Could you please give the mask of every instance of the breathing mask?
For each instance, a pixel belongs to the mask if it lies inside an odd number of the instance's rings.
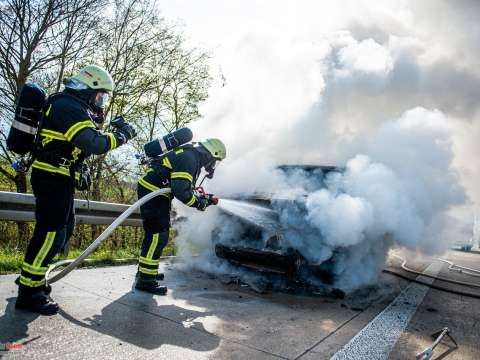
[[[205,170],[207,173],[207,178],[212,179],[214,175],[214,172],[216,167],[217,161],[214,159],[211,160],[211,161],[204,166]]]

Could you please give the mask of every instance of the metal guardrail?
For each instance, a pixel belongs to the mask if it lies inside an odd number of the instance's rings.
[[[75,199],[75,204],[76,224],[110,225],[122,212],[124,212],[130,205],[94,201],[90,201]],[[35,221],[34,208],[35,210],[35,197],[31,194],[0,191],[0,220],[23,221],[30,222]],[[142,226],[141,216],[138,209],[121,225],[134,226]]]

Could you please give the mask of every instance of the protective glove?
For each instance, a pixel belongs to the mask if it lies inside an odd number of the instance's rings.
[[[84,191],[84,190],[88,191],[90,188],[91,184],[91,180],[90,171],[88,165],[87,165],[83,163],[79,165],[78,169],[76,169],[75,174],[75,187],[77,190]]]
[[[205,209],[210,205],[208,198],[199,196],[197,196],[196,206],[197,210],[201,211],[205,211]]]
[[[127,138],[126,138],[125,134],[117,129],[114,129],[112,132],[116,139],[116,145],[117,147],[122,145],[126,143],[127,142]]]
[[[207,199],[209,203],[209,205],[217,205],[219,200],[218,197],[217,197],[212,194],[208,194],[207,197]]]
[[[206,194],[208,195],[200,194],[202,195],[197,195],[197,199],[196,208],[201,211],[205,211],[206,208],[211,205],[217,205],[218,203],[218,197],[217,197],[212,194]]]
[[[137,134],[134,128],[128,123],[125,120],[122,116],[117,116],[117,117],[113,119],[110,123],[110,125],[114,128],[113,131],[114,134],[121,134],[125,140],[122,144],[134,138]]]

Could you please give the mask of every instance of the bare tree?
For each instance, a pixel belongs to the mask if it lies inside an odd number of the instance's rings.
[[[162,133],[182,126],[199,116],[197,104],[206,98],[209,79],[206,53],[197,49],[185,49],[183,35],[177,31],[175,26],[168,24],[159,16],[155,1],[147,0],[117,0],[108,5],[108,11],[101,12],[107,6],[105,2],[94,0],[0,0],[0,112],[2,119],[0,126],[0,163],[7,164],[13,162],[14,156],[5,148],[5,141],[10,122],[13,118],[14,103],[22,86],[29,80],[36,80],[53,91],[59,91],[62,78],[76,68],[86,63],[95,63],[104,67],[112,74],[116,87],[106,114],[108,119],[120,113],[136,125],[140,135],[132,144],[138,149],[146,142]],[[115,160],[110,154],[90,159],[94,176],[93,199],[101,199],[102,190],[114,177],[118,185],[130,168],[127,163]],[[15,184],[17,191],[23,192],[27,191],[26,176],[21,172],[14,173],[0,166],[0,174]]]
[[[167,113],[162,122],[165,130],[170,131],[180,128],[200,116],[198,108],[198,104],[207,98],[207,85],[210,79],[206,62],[207,54],[194,51],[180,53],[176,62],[177,69],[176,74],[173,78],[166,91],[163,95]]]
[[[137,150],[146,142],[165,131],[169,131],[182,126],[199,116],[198,103],[206,98],[210,78],[206,62],[208,58],[206,53],[196,49],[184,49],[184,39],[174,26],[167,24],[159,15],[154,1],[142,0],[117,0],[110,18],[104,20],[99,30],[97,48],[102,55],[102,65],[111,73],[115,83],[115,90],[106,113],[108,118],[121,114],[136,125],[139,135],[132,143]],[[90,163],[94,177],[94,184],[92,194],[93,199],[100,200],[110,184],[121,191],[118,186],[120,179],[132,179],[132,162],[127,159],[117,160],[118,153],[95,157]],[[122,149],[122,154],[127,155],[126,151]]]
[[[52,52],[59,51],[60,57],[58,60],[58,69],[55,74],[56,83],[54,91],[59,92],[65,74],[72,71],[83,58],[91,56],[95,53],[96,45],[95,30],[101,20],[101,15],[98,11],[107,5],[107,0],[98,1],[74,0],[69,2],[69,6],[73,9],[77,8],[77,11],[71,11],[71,15],[66,18],[63,22],[59,24],[59,34],[49,46]]]
[[[29,80],[35,80],[48,87],[51,82],[56,83],[58,90],[61,77],[65,69],[73,64],[76,59],[85,49],[85,41],[91,31],[92,21],[95,17],[97,12],[106,2],[93,0],[2,0],[0,5],[0,112],[2,119],[0,126],[0,163],[13,163],[14,155],[7,150],[5,142],[9,126],[14,116],[15,102],[23,85]],[[17,192],[27,192],[26,173],[21,169],[14,174],[0,166],[0,173],[9,181],[14,182]],[[26,228],[24,224],[19,224],[19,238],[26,236]]]
[[[54,77],[57,91],[66,68],[73,65],[75,61],[86,49],[85,43],[89,38],[95,19],[97,10],[104,6],[105,2],[93,0],[9,0],[0,2],[0,106],[3,122],[0,128],[1,146],[0,159],[11,163],[14,157],[6,150],[5,143],[9,122],[13,119],[15,101],[23,85],[29,80],[37,80],[48,87],[48,80]],[[0,170],[3,175],[16,183],[17,191],[26,192],[25,174],[19,173],[12,177],[10,173]]]
[[[169,24],[160,16],[154,0],[39,0],[0,0],[0,182],[2,186],[22,192],[27,190],[26,173],[8,168],[16,157],[6,149],[6,138],[14,113],[15,102],[22,87],[28,81],[37,82],[51,92],[60,91],[62,78],[85,64],[92,63],[105,67],[112,75],[116,84],[116,88],[106,112],[107,121],[116,115],[123,115],[136,126],[139,136],[126,147],[107,155],[88,158],[94,178],[92,197],[99,200],[111,200],[129,203],[135,195],[135,174],[143,171],[128,160],[131,152],[139,151],[143,144],[164,133],[183,126],[199,116],[198,104],[206,98],[210,79],[207,66],[208,56],[203,50],[186,48],[183,36],[175,25]],[[29,231],[25,224],[18,223],[19,238],[23,243]],[[92,237],[99,229],[92,226]]]

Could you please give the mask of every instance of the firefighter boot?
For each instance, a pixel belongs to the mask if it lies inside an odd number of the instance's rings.
[[[43,288],[36,291],[26,291],[22,289],[19,289],[19,293],[16,301],[15,308],[45,315],[53,315],[57,313],[59,309],[58,304],[51,299],[45,292]]]
[[[168,291],[166,286],[161,286],[158,281],[154,278],[145,278],[141,276],[139,276],[136,280],[135,287],[136,289],[158,295],[166,295],[167,291]]]
[[[164,279],[164,273],[158,273],[155,277],[156,280],[163,281]],[[135,276],[137,280],[140,276],[140,272],[137,272]]]

